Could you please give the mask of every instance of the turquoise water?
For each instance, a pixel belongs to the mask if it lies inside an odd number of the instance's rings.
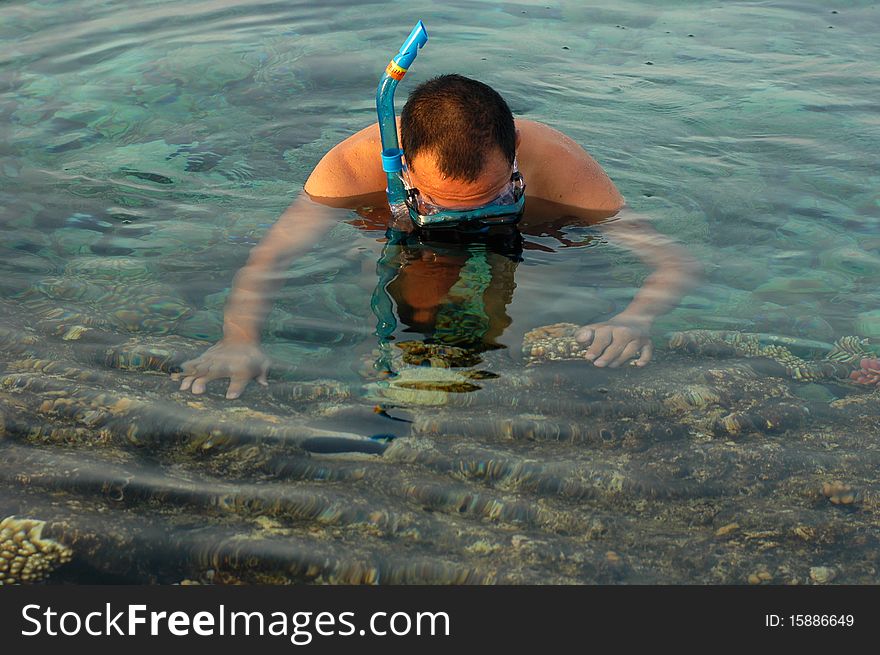
[[[235,580],[742,583],[765,571],[772,582],[815,581],[814,567],[831,568],[837,582],[878,582],[867,562],[877,550],[875,459],[878,391],[838,375],[798,382],[771,357],[668,348],[667,333],[702,329],[771,335],[808,363],[820,360],[840,337],[856,337],[867,354],[880,346],[880,201],[877,42],[880,6],[872,2],[637,2],[449,3],[167,2],[9,2],[0,6],[0,203],[3,364],[0,513],[43,520],[75,558],[53,580],[158,582]],[[580,362],[526,367],[519,353],[525,333],[544,324],[604,320],[625,308],[650,271],[634,255],[566,219],[524,227],[522,259],[489,252],[494,308],[502,323],[489,349],[474,348],[452,369],[413,365],[393,343],[390,354],[406,385],[396,389],[381,377],[372,306],[383,232],[345,209],[314,250],[295,261],[265,329],[265,350],[274,360],[269,391],[252,386],[239,402],[225,402],[219,381],[201,399],[180,392],[168,373],[219,338],[225,295],[252,247],[293,199],[324,151],[375,119],[374,88],[388,58],[420,17],[431,39],[400,88],[398,103],[417,82],[447,71],[473,76],[500,90],[518,117],[546,122],[576,139],[601,163],[636,213],[685,246],[705,266],[705,279],[654,326],[657,357],[645,371],[600,371]],[[306,443],[319,429],[381,444],[380,455]],[[394,341],[420,341],[425,333],[402,316]],[[749,428],[728,429],[733,416],[752,416]],[[122,543],[136,544],[131,557],[117,553]],[[590,409],[617,399],[624,409]],[[451,255],[467,260],[481,248]]]

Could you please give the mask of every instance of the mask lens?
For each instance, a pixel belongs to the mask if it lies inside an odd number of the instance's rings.
[[[464,224],[495,225],[514,223],[518,221],[523,210],[525,185],[522,175],[515,168],[510,180],[495,199],[484,205],[466,210],[451,210],[428,202],[411,183],[407,175],[400,175],[407,190],[406,203],[413,222],[420,227],[450,228],[460,226]]]

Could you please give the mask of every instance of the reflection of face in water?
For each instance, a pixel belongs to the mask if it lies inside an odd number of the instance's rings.
[[[397,272],[386,288],[396,305],[398,318],[405,327],[403,331],[423,334],[427,341],[484,350],[501,347],[496,340],[512,322],[506,311],[515,287],[514,272],[522,251],[522,239],[518,230],[511,226],[489,235],[470,235],[453,230],[422,231],[411,234],[401,241],[396,259]]]

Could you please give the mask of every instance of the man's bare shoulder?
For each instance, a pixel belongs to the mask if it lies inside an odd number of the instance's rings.
[[[582,146],[562,132],[544,123],[525,119],[516,119],[515,124],[520,136],[520,146],[518,152],[521,165],[525,159],[529,160],[526,165],[533,164],[535,160],[544,164],[552,161],[563,154],[566,164],[570,158],[580,159],[586,162],[592,159]]]
[[[518,118],[515,121],[515,125],[521,136],[524,145],[527,145],[525,141],[531,141],[533,146],[549,146],[556,145],[560,143],[569,143],[574,144],[575,142],[562,132],[554,128],[547,124],[533,120]]]
[[[305,191],[315,199],[328,198],[342,198],[366,195],[385,190],[386,178],[381,166],[381,141],[378,125],[374,123],[342,141],[325,154],[312,172],[305,185]]]
[[[520,145],[518,151],[519,167],[527,181],[531,193],[547,200],[585,209],[618,211],[625,201],[598,162],[578,143],[560,131],[546,124],[526,119],[516,119],[516,126],[520,134]]]
[[[515,118],[515,126],[524,134],[539,134],[552,132],[559,133],[558,131],[546,124],[538,121],[521,118]]]

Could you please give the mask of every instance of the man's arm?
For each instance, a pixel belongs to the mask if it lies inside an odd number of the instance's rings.
[[[260,348],[260,336],[263,324],[278,290],[284,283],[284,273],[296,257],[308,251],[332,226],[332,207],[349,207],[353,198],[384,190],[386,181],[378,155],[381,149],[378,126],[373,125],[353,135],[330,150],[316,166],[306,183],[304,191],[288,208],[253,249],[245,266],[237,273],[224,313],[223,338],[199,357],[184,363],[182,369],[184,377],[180,389],[202,394],[210,380],[230,378],[226,398],[236,399],[253,378],[265,386],[269,362]]]
[[[271,309],[272,298],[285,281],[284,274],[294,259],[306,252],[328,231],[331,225],[332,212],[325,206],[312,200],[303,192],[285,211],[251,251],[247,263],[235,276],[233,290],[224,312],[224,341],[235,342],[259,342],[262,325],[266,316]]]
[[[630,250],[644,263],[654,269],[629,305],[620,313],[607,321],[582,327],[576,335],[576,340],[589,345],[586,356],[597,366],[614,368],[637,356],[636,365],[643,366],[651,360],[652,346],[649,336],[654,320],[672,309],[686,292],[697,284],[702,275],[702,265],[671,239],[655,231],[646,220],[630,215],[624,210],[619,218],[597,226],[611,241]]]
[[[288,208],[252,250],[245,266],[236,274],[231,292],[224,311],[223,338],[199,357],[184,363],[182,369],[183,379],[180,390],[190,390],[200,395],[211,380],[230,377],[226,397],[230,399],[238,398],[252,378],[265,386],[269,362],[260,348],[260,335],[264,321],[271,308],[275,295],[284,282],[284,273],[296,257],[308,251],[328,230],[332,223],[332,210],[312,200],[303,192]]]
[[[565,206],[566,212],[601,230],[612,242],[627,248],[654,270],[626,309],[607,321],[582,327],[576,335],[577,340],[588,345],[587,356],[597,366],[616,367],[635,357],[638,366],[646,365],[653,354],[649,333],[656,318],[672,309],[684,294],[697,283],[702,274],[702,268],[698,261],[671,239],[656,232],[646,220],[638,218],[624,209],[625,200],[601,167],[585,150],[570,138],[548,126],[530,121],[517,121],[522,134],[520,155],[527,181],[535,180],[536,184],[530,184],[529,191],[542,198]],[[596,223],[598,218],[617,216],[613,220]]]

